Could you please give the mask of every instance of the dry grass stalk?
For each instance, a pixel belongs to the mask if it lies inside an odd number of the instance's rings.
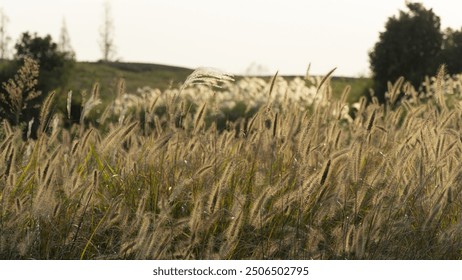
[[[175,258],[202,259],[235,259],[258,258],[290,259],[321,258],[337,259],[344,258],[462,258],[458,250],[447,245],[462,244],[462,231],[459,204],[462,178],[459,159],[462,154],[458,120],[461,115],[460,107],[452,106],[443,94],[448,109],[440,110],[443,103],[432,98],[415,102],[416,95],[398,82],[390,85],[390,100],[386,107],[361,99],[356,119],[348,123],[340,117],[340,110],[344,108],[349,88],[345,89],[340,100],[329,99],[329,73],[318,85],[324,102],[301,109],[287,100],[277,100],[281,78],[271,86],[268,82],[258,89],[264,98],[256,112],[228,122],[226,128],[219,130],[219,102],[212,103],[213,110],[206,110],[210,100],[187,100],[187,93],[201,90],[186,85],[174,98],[157,96],[134,111],[150,114],[148,124],[137,114],[126,114],[124,122],[118,123],[110,110],[106,111],[108,121],[93,125],[78,125],[66,130],[57,123],[51,136],[45,129],[38,140],[23,140],[19,130],[7,123],[3,125],[4,137],[0,143],[0,201],[0,256],[4,258],[80,258],[171,259]],[[47,119],[52,97],[48,98],[41,119]],[[182,116],[182,127],[171,121],[174,116]],[[201,76],[197,73],[187,83],[199,82]],[[96,85],[89,100],[99,98]],[[404,100],[397,101],[400,90],[404,92]],[[119,93],[125,93],[124,85],[119,84]],[[267,88],[272,99],[268,102]],[[161,106],[167,113],[159,113]],[[221,92],[212,97],[219,99]]]

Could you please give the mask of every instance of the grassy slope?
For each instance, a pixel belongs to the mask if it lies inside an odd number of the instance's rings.
[[[126,91],[132,93],[136,92],[137,88],[147,86],[164,90],[171,86],[176,87],[184,81],[193,69],[171,66],[154,64],[117,62],[107,63],[85,62],[78,62],[75,67],[71,75],[70,82],[67,88],[72,90],[76,93],[80,93],[82,90],[91,91],[93,84],[97,81],[100,85],[100,89],[102,100],[108,102],[116,91],[116,86],[119,79],[125,79],[126,85]],[[351,91],[348,100],[350,103],[358,100],[360,96],[372,86],[372,82],[370,78],[333,77],[331,82],[334,96],[340,96],[347,84],[351,86]],[[0,69],[5,66],[5,62],[0,61]],[[63,102],[66,97],[62,94],[59,99]],[[268,81],[271,77],[262,77]],[[288,80],[295,76],[287,76]]]
[[[368,93],[368,89],[372,87],[372,79],[363,77],[358,78],[344,77],[334,77],[331,82],[333,92],[335,96],[340,96],[347,85],[351,85],[351,90],[347,101],[351,103],[358,101],[361,96]]]
[[[115,88],[119,79],[123,78],[126,82],[126,88],[127,92],[136,92],[137,88],[147,86],[154,88],[167,89],[171,84],[175,86],[185,80],[192,71],[191,69],[169,66],[152,64],[132,63],[99,63],[81,62],[76,64],[74,71],[70,80],[69,88],[77,91],[85,89],[89,90],[95,82],[100,83],[103,98],[112,92]]]
[[[194,70],[192,69],[162,65],[153,64],[131,63],[96,63],[83,62],[77,63],[69,88],[78,91],[85,89],[90,90],[93,83],[99,82],[101,86],[101,91],[103,99],[113,93],[118,79],[125,78],[126,84],[127,92],[135,92],[138,87],[148,86],[154,88],[166,89],[171,85],[176,86],[184,81],[189,74]],[[371,85],[371,80],[368,78],[333,77],[332,82],[333,92],[335,96],[340,96],[345,86],[350,85],[352,88],[348,101],[353,102],[357,100]],[[271,77],[264,77],[268,79]]]

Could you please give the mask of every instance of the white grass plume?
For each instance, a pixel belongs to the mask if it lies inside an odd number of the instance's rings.
[[[234,81],[233,75],[229,73],[226,73],[217,69],[213,68],[199,67],[194,72],[189,75],[184,83],[181,88],[180,92],[184,90],[187,86],[192,85],[206,85],[211,87],[222,88],[223,83]]]

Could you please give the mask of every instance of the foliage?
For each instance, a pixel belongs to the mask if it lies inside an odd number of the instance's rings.
[[[454,30],[450,28],[446,28],[444,35],[444,38],[441,55],[441,61],[446,65],[447,71],[451,74],[457,74],[462,73],[462,30]]]
[[[436,72],[439,65],[439,57],[443,40],[443,35],[440,29],[440,19],[431,9],[427,10],[421,3],[407,3],[408,12],[400,11],[398,17],[394,16],[388,19],[384,32],[380,33],[379,40],[370,54],[370,63],[375,85],[375,93],[381,103],[385,101],[385,94],[388,81],[396,81],[400,76],[404,76],[406,80],[410,81],[414,87],[419,87],[426,75],[432,75]]]
[[[26,31],[15,45],[16,53],[15,58],[21,65],[24,58],[29,57],[37,61],[40,66],[40,73],[38,79],[37,90],[47,93],[53,90],[63,89],[67,84],[69,77],[70,71],[74,64],[73,54],[58,51],[58,46],[52,39],[50,35],[43,37],[41,37],[36,34],[31,35]]]
[[[219,133],[216,122],[221,110],[221,94],[228,94],[227,85],[221,93],[201,86],[188,85],[162,93],[125,111],[122,119],[116,108],[125,108],[114,103],[100,114],[99,123],[106,124],[99,129],[82,121],[69,129],[62,128],[62,115],[52,116],[49,132],[40,134],[37,140],[22,140],[18,129],[4,122],[2,130],[4,135],[0,143],[0,169],[0,258],[5,259],[461,259],[462,233],[462,178],[460,128],[459,119],[462,113],[460,82],[445,75],[443,68],[434,80],[429,79],[426,91],[418,92],[402,83],[395,84],[387,99],[387,106],[361,99],[356,108],[355,118],[348,121],[341,116],[349,90],[344,91],[341,99],[333,99],[328,79],[314,81],[314,99],[309,97],[311,85],[294,83],[314,102],[292,102],[278,95],[284,90],[284,81],[276,78],[270,83],[250,79],[235,87],[245,96],[257,90],[264,101],[253,115],[230,120],[226,129]],[[98,87],[95,86],[84,111],[88,112],[98,100]],[[118,95],[121,101],[126,91],[121,83]],[[188,95],[204,96],[197,104]],[[399,93],[405,93],[402,102],[394,104]],[[42,116],[48,115],[48,109],[42,109]]]

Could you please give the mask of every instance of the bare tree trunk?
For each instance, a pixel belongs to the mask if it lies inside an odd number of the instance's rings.
[[[104,19],[103,24],[100,29],[100,46],[103,56],[103,61],[107,62],[113,59],[115,55],[114,34],[114,25],[113,20],[111,16],[111,8],[109,2],[110,1],[106,1],[104,5],[104,13],[103,17]]]
[[[62,53],[66,55],[66,58],[70,59],[74,59],[75,57],[75,53],[71,45],[70,41],[70,37],[67,28],[66,22],[64,18],[63,18],[61,30],[59,38],[58,46],[58,50]]]
[[[0,59],[4,59],[8,58],[9,53],[8,52],[8,46],[11,39],[8,35],[6,31],[6,28],[9,21],[9,19],[5,14],[3,10],[4,9],[0,9]]]

